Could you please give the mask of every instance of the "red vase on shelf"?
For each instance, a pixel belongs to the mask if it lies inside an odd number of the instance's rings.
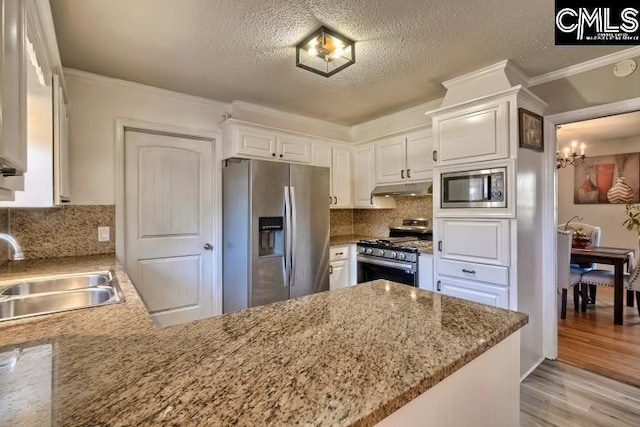
[[[613,179],[615,168],[615,163],[609,164],[598,164],[594,165],[596,176],[596,184],[599,190],[599,202],[604,203],[608,203],[607,194],[608,190],[612,187],[613,183]]]

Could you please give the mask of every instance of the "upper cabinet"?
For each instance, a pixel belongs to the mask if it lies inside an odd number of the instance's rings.
[[[301,163],[311,163],[312,145],[310,140],[302,136],[251,124],[232,119],[228,119],[223,124],[225,142],[224,147],[224,158],[239,157],[259,158]]]
[[[26,18],[25,3],[21,0],[3,0],[2,4],[1,21],[2,28],[0,34],[1,39],[0,66],[0,170],[3,176],[12,175],[22,175],[27,169],[27,127],[26,123],[27,115],[26,92]],[[12,199],[10,192],[15,184],[1,180],[0,186],[10,191],[0,193],[3,199]]]
[[[433,144],[431,129],[427,129],[375,142],[375,159],[376,181],[379,184],[432,180],[433,162],[432,156]]]
[[[439,166],[459,164],[509,158],[509,101],[503,100],[495,100],[490,102],[477,105],[464,107],[433,116],[434,148],[433,157]]]
[[[374,145],[372,143],[356,147],[353,151],[353,206],[359,208],[395,208],[395,200],[391,197],[372,197],[371,194],[376,185],[374,150]]]
[[[4,177],[5,182],[15,183],[14,188],[20,186],[23,191],[16,192],[9,200],[0,203],[0,207],[51,207],[70,201],[68,170],[69,142],[68,135],[68,108],[63,84],[62,68],[57,47],[49,3],[45,0],[26,0],[18,2],[24,7],[22,19],[26,26],[25,33],[25,56],[22,76],[25,86],[25,134],[26,162],[30,166],[23,176]],[[4,1],[5,10],[14,2]],[[2,142],[6,141],[3,134]]]
[[[312,149],[312,164],[315,166],[327,167],[331,168],[331,192],[329,196],[329,203],[331,208],[352,208],[352,181],[351,152],[348,148],[324,142],[314,142]]]

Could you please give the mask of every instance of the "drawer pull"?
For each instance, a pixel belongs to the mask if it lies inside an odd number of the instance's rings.
[[[342,252],[336,252],[335,255],[337,256],[344,255],[344,253]]]
[[[474,270],[462,269],[462,272],[465,273],[472,274],[476,274],[476,271]]]

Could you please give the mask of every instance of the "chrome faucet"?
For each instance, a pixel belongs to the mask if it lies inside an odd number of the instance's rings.
[[[17,241],[13,237],[8,234],[4,233],[0,233],[0,240],[6,241],[11,247],[13,251],[13,256],[10,260],[24,260],[25,258],[21,248]]]

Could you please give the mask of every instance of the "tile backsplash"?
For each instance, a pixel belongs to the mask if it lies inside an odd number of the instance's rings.
[[[42,258],[115,253],[115,205],[69,205],[58,208],[27,208],[19,209],[13,208],[0,210],[0,232],[4,224],[8,233],[12,235],[18,242],[27,258]],[[97,242],[97,230],[99,226],[110,226],[110,242]],[[2,253],[7,255],[2,257],[0,261],[5,260],[8,256],[8,250],[2,249]]]
[[[389,226],[403,219],[419,217],[428,219],[430,227],[432,224],[432,215],[433,209],[431,196],[418,196],[414,197],[395,197],[396,209],[344,209],[331,211],[331,226],[330,235],[335,236],[352,234],[375,237],[379,237],[388,236],[389,230]]]

